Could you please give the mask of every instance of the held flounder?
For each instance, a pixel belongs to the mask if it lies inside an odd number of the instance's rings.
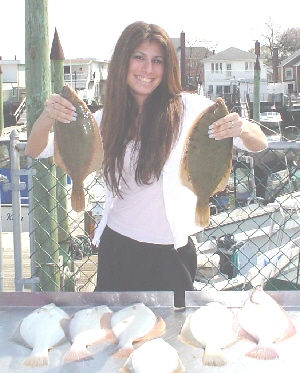
[[[91,346],[104,341],[115,341],[110,325],[110,320],[112,312],[107,306],[103,305],[104,306],[98,306],[78,311],[68,319],[62,319],[61,324],[69,341],[72,343],[71,347],[64,357],[64,361],[79,361],[85,359],[92,359],[91,353],[87,350],[87,346]]]
[[[209,225],[210,212],[209,207],[209,198],[216,193],[225,189],[230,175],[232,162],[232,137],[218,141],[208,138],[208,127],[214,122],[228,114],[227,107],[222,99],[218,98],[216,102],[199,114],[189,131],[186,141],[181,162],[180,171],[180,176],[182,183],[194,192],[197,196],[197,200],[195,220],[196,224],[205,227]]]
[[[234,315],[230,309],[220,303],[212,302],[206,305],[201,307],[187,317],[178,338],[183,342],[191,345],[195,347],[201,347],[205,349],[204,351],[202,360],[204,365],[215,366],[222,366],[227,363],[227,359],[222,350],[224,348],[232,344],[238,340],[238,329],[235,322]]]
[[[121,370],[122,373],[182,373],[186,371],[181,361],[175,348],[161,338],[157,338],[146,342],[132,353]]]
[[[257,344],[253,349],[246,354],[246,356],[262,360],[270,360],[277,359],[279,356],[274,344],[284,340],[296,334],[296,329],[288,315],[288,314],[276,301],[259,286],[252,291],[250,297],[245,303],[238,315],[238,319],[241,329],[241,336],[247,337],[247,333]]]
[[[152,339],[161,336],[165,330],[165,323],[161,317],[155,315],[152,310],[142,303],[137,303],[124,308],[114,313],[111,318],[111,326],[114,334],[118,340],[118,350],[114,355],[117,357],[127,357],[134,351],[133,344],[135,342],[140,342]]]
[[[33,311],[21,321],[14,335],[11,340],[22,344],[32,349],[32,353],[23,361],[23,364],[30,367],[39,367],[49,364],[49,359],[48,350],[56,345],[65,341],[65,334],[60,324],[60,321],[68,316],[65,312],[54,304],[51,303]]]
[[[92,114],[84,102],[78,98],[75,92],[67,85],[61,90],[61,96],[71,102],[76,109],[77,119],[67,124],[66,123],[56,122],[54,128],[54,160],[55,164],[67,173],[72,180],[72,189],[71,202],[72,208],[76,211],[82,211],[85,207],[84,186],[83,182],[88,175],[94,171],[100,170],[103,158],[103,149],[99,131],[97,124]]]

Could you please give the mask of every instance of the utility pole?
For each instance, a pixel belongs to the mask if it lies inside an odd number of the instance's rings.
[[[4,126],[4,122],[3,105],[3,80],[2,69],[1,64],[2,58],[0,55],[0,135],[1,137],[3,132]]]
[[[74,269],[71,262],[72,259],[69,252],[69,238],[70,232],[67,207],[67,176],[65,172],[57,166],[56,168],[56,177],[57,181],[56,188],[56,202],[57,213],[58,235],[59,252],[63,259],[63,266],[68,265],[70,270]],[[50,55],[51,65],[51,70],[52,92],[59,94],[64,86],[64,61],[65,59],[63,51],[56,28],[55,31]],[[74,291],[74,281],[69,283],[67,291]],[[72,286],[72,289],[69,287]]]
[[[183,90],[186,86],[186,82],[185,63],[185,33],[183,32],[181,32],[180,37],[180,46],[181,56],[180,60],[181,76],[181,83]]]
[[[36,173],[33,179],[33,199],[34,245],[34,252],[36,275],[40,280],[39,286],[42,291],[60,291],[59,258],[57,227],[55,175],[55,170],[52,158],[33,162]],[[51,92],[50,69],[50,61],[48,39],[48,0],[25,0],[25,44],[26,88],[26,101],[28,133],[29,134],[32,126],[43,110],[45,102],[48,98]]]
[[[260,44],[257,40],[255,43],[255,47],[256,61],[254,67],[254,87],[253,108],[253,118],[256,122],[260,122],[260,73],[261,71],[259,59],[260,55]]]

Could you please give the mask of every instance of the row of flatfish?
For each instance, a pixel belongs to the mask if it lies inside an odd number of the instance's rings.
[[[216,193],[225,189],[230,175],[232,158],[232,138],[216,141],[208,137],[208,128],[212,123],[228,114],[227,107],[222,99],[218,98],[216,102],[200,113],[191,127],[186,139],[179,173],[183,184],[193,191],[197,196],[197,200],[195,220],[197,224],[203,227],[208,226],[210,217],[209,204],[209,198]],[[72,208],[76,211],[84,210],[85,206],[84,185],[85,178],[91,173],[101,169],[103,157],[103,148],[98,127],[94,117],[86,105],[67,84],[62,90],[61,96],[70,101],[76,110],[77,119],[68,124],[57,122],[54,127],[54,163],[67,173],[72,180],[72,187],[71,202]]]
[[[21,321],[12,340],[32,349],[31,353],[23,362],[24,366],[37,367],[48,365],[49,359],[48,350],[68,340],[71,344],[64,357],[65,362],[81,361],[94,358],[87,347],[106,341],[115,346],[111,352],[112,358],[123,358],[127,359],[121,370],[124,373],[180,373],[186,371],[175,348],[162,338],[166,328],[164,320],[142,303],[137,303],[114,312],[106,305],[98,306],[78,311],[70,317],[61,309],[52,303],[35,310]],[[244,338],[253,343],[253,348],[247,352],[246,356],[260,360],[270,360],[280,357],[276,347],[278,343],[296,334],[296,329],[288,314],[270,295],[264,292],[261,287],[253,290],[242,308],[236,313],[219,302],[212,302],[189,313],[177,338],[184,343],[204,350],[202,359],[203,365],[214,366],[222,366],[227,364],[228,360],[224,349]]]

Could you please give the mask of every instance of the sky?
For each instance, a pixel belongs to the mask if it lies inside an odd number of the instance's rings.
[[[73,58],[95,58],[103,60],[109,60],[116,42],[124,28],[131,23],[137,21],[144,21],[148,23],[154,23],[164,28],[171,38],[179,38],[181,32],[185,32],[186,46],[202,46],[215,49],[216,53],[230,47],[235,47],[246,51],[253,47],[256,39],[263,44],[265,40],[262,35],[267,33],[266,23],[271,22],[281,32],[293,27],[300,27],[299,16],[300,5],[298,0],[289,0],[285,3],[279,3],[275,0],[227,0],[219,1],[187,0],[183,1],[173,0],[48,0],[49,45],[51,46],[55,28],[56,26],[64,53],[66,59]],[[25,63],[25,0],[0,0],[1,7],[0,26],[0,55],[4,59],[17,59]]]

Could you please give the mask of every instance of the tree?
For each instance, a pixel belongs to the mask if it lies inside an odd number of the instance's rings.
[[[298,50],[300,49],[300,28],[290,28],[285,31],[279,36],[278,45],[282,55],[286,57],[292,54]]]
[[[270,17],[265,24],[266,28],[266,32],[262,36],[264,40],[261,45],[261,55],[265,60],[266,64],[272,65],[272,59],[274,48],[278,48],[279,59],[282,60],[292,54],[300,48],[300,28],[289,28],[281,33],[280,26],[274,24]]]

